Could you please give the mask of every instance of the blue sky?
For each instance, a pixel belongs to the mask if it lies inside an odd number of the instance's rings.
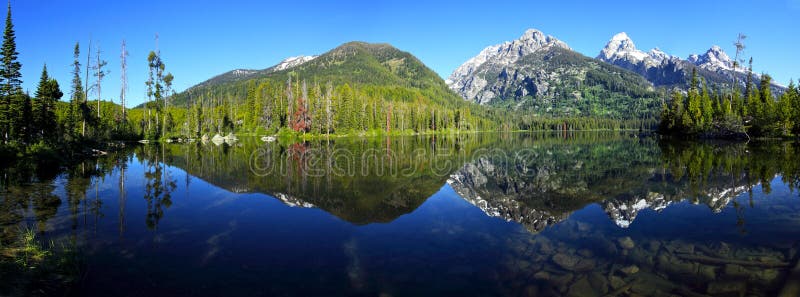
[[[648,50],[655,47],[684,58],[692,53],[702,53],[716,43],[732,56],[734,39],[739,31],[748,34],[746,56],[753,56],[756,70],[768,72],[781,84],[800,77],[800,61],[796,53],[800,44],[800,0],[662,1],[405,1],[110,1],[12,0],[12,9],[23,72],[24,88],[33,93],[44,63],[68,94],[72,51],[76,40],[81,43],[84,64],[87,44],[99,45],[111,71],[103,85],[104,99],[112,98],[118,102],[120,73],[119,58],[121,40],[126,39],[128,46],[129,107],[143,101],[147,53],[155,47],[154,35],[160,35],[159,47],[168,70],[175,75],[175,89],[180,91],[215,75],[237,68],[266,68],[289,56],[319,54],[348,41],[388,42],[415,55],[444,78],[458,66],[487,46],[518,38],[527,28],[537,28],[564,41],[580,53],[594,57],[614,34],[625,30],[640,49]]]

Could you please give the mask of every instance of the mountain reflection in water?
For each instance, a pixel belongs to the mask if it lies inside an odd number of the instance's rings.
[[[797,261],[800,215],[795,189],[800,185],[799,144],[786,142],[723,143],[673,142],[626,133],[588,132],[552,135],[537,133],[479,134],[385,138],[343,138],[290,144],[266,143],[248,137],[231,144],[192,143],[137,146],[55,172],[34,163],[4,169],[0,185],[0,223],[3,227],[0,249],[6,249],[1,270],[4,277],[15,271],[8,260],[25,227],[34,228],[43,240],[71,243],[81,256],[79,270],[49,272],[42,275],[83,274],[69,285],[75,294],[84,296],[127,295],[433,295],[632,296],[709,295],[713,296],[774,295],[792,283],[788,273]],[[20,290],[9,283],[0,286],[0,294],[12,295]],[[49,280],[15,278],[35,286]]]

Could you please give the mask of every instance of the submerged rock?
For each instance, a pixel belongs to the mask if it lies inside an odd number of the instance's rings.
[[[708,294],[715,295],[725,294],[739,296],[745,296],[747,286],[745,282],[737,281],[716,281],[708,284],[707,290],[706,291]]]
[[[573,271],[580,260],[581,259],[575,256],[562,253],[557,253],[552,257],[552,261],[556,264],[562,268],[566,270]]]
[[[690,254],[694,253],[694,246],[693,244],[684,242],[680,240],[673,240],[666,244],[665,243],[665,247],[669,252],[674,253]]]
[[[630,275],[635,274],[639,272],[639,267],[635,265],[631,265],[620,269],[620,271],[626,275]]]
[[[588,280],[595,292],[602,294],[607,294],[609,290],[609,282],[603,274],[599,272],[594,272],[589,274]]]
[[[635,244],[631,237],[626,236],[618,239],[618,242],[621,248],[626,249],[631,249],[635,247]]]
[[[613,289],[617,289],[625,285],[626,284],[624,280],[620,277],[616,276],[611,276],[609,279],[610,284]]]
[[[570,286],[568,291],[567,296],[593,296],[597,295],[597,294],[586,277],[580,279],[574,283]]]
[[[716,272],[716,268],[715,266],[703,265],[699,265],[697,272],[697,275],[699,279],[708,280],[712,280],[716,279],[717,274]]]
[[[549,280],[553,277],[552,276],[549,272],[545,271],[539,271],[533,275],[533,278],[539,280]]]
[[[659,250],[661,246],[661,242],[656,240],[650,240],[648,244],[648,248],[650,252],[655,253]]]

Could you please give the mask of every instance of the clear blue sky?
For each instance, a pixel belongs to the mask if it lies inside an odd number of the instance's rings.
[[[790,79],[800,77],[800,60],[797,55],[800,44],[800,0],[666,1],[429,1],[203,1],[114,1],[12,0],[12,9],[23,72],[24,88],[33,93],[43,64],[47,63],[49,71],[60,83],[64,92],[68,94],[73,45],[80,40],[84,62],[86,47],[91,36],[94,45],[100,45],[111,72],[103,86],[104,99],[112,98],[118,102],[120,69],[119,60],[121,39],[127,39],[129,55],[129,107],[143,101],[147,53],[155,47],[154,34],[160,34],[160,48],[168,70],[175,75],[175,88],[180,91],[215,75],[237,68],[266,68],[289,56],[319,54],[348,41],[388,42],[415,55],[444,78],[457,67],[486,46],[517,38],[528,28],[537,28],[566,42],[574,49],[593,58],[614,34],[623,31],[628,33],[640,49],[646,50],[655,47],[684,58],[692,53],[702,53],[716,43],[732,55],[734,38],[740,31],[748,35],[746,55],[754,57],[756,70],[770,73],[779,83],[787,84]]]

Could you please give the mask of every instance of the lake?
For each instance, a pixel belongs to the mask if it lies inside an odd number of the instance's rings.
[[[160,296],[771,296],[796,289],[800,238],[800,145],[794,142],[719,143],[667,141],[630,132],[577,132],[573,133],[500,133],[380,138],[340,138],[289,144],[246,138],[230,143],[207,143],[130,145],[124,150],[61,169],[43,164],[23,164],[2,170],[0,185],[0,248],[2,252],[0,295]],[[20,248],[20,241],[36,246],[28,237],[35,237],[40,254]]]

